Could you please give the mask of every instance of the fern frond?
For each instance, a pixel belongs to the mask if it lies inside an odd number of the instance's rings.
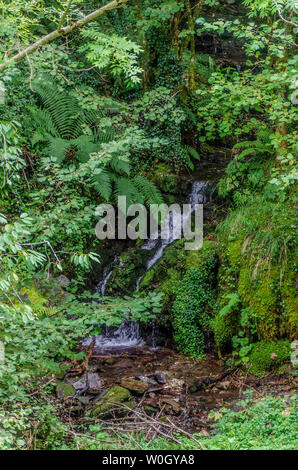
[[[117,156],[113,156],[110,161],[109,164],[109,165],[113,171],[114,170],[116,173],[129,175],[130,173],[130,165],[128,161],[122,159]]]
[[[93,136],[83,135],[71,140],[72,145],[77,148],[76,157],[77,158],[82,162],[87,162],[89,159],[89,155],[98,151],[99,150],[99,146],[93,142]]]
[[[158,204],[158,205],[163,203],[163,199],[161,194],[157,187],[153,183],[143,176],[141,175],[137,175],[133,180],[134,185],[135,185],[139,192],[143,195],[145,203],[148,205],[153,204]]]
[[[75,138],[82,134],[82,129],[79,123],[80,109],[77,102],[73,98],[62,92],[60,92],[54,84],[45,82],[36,82],[34,84],[34,89],[40,97],[44,106],[51,116],[53,122],[56,129],[59,133],[60,137],[67,139]]]
[[[144,198],[142,194],[138,189],[133,183],[133,181],[126,177],[115,177],[115,175],[114,174],[115,187],[114,191],[115,199],[119,196],[126,196],[127,207],[128,206],[137,203],[143,204],[144,202]]]
[[[51,134],[52,136],[59,137],[59,134],[54,124],[50,113],[46,109],[42,109],[35,107],[29,107],[30,117],[34,120],[37,125],[38,128],[44,133]]]
[[[100,173],[92,176],[93,184],[93,186],[98,193],[103,199],[107,201],[110,199],[112,192],[112,182],[111,175],[108,171],[104,170]]]
[[[68,140],[63,139],[59,137],[55,137],[49,136],[48,139],[49,144],[47,149],[46,150],[46,151],[50,156],[55,157],[58,163],[61,163],[64,159],[68,150],[72,147],[72,142]]]

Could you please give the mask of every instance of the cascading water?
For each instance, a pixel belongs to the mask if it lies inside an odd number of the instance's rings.
[[[190,204],[190,211],[183,213],[183,218],[179,217],[176,219],[170,211],[168,218],[164,223],[169,225],[169,234],[168,238],[160,239],[161,238],[153,239],[148,239],[141,247],[141,249],[148,250],[154,250],[152,256],[147,260],[146,267],[146,272],[161,258],[166,247],[170,245],[175,239],[175,232],[180,232],[180,228],[176,225],[186,226],[195,208],[195,204],[203,204],[207,202],[206,192],[209,185],[207,182],[202,181],[198,181],[193,183],[191,192],[188,197],[188,204]],[[138,278],[136,285],[136,290],[139,291],[140,283],[144,276],[144,274]]]
[[[193,183],[191,192],[188,197],[188,202],[190,205],[190,210],[183,214],[183,218],[179,217],[176,219],[171,212],[168,217],[169,232],[167,238],[160,239],[160,231],[152,238],[147,240],[141,247],[142,250],[153,251],[146,264],[146,272],[161,258],[166,247],[170,245],[175,239],[175,231],[180,232],[180,226],[188,223],[196,204],[202,204],[206,203],[208,199],[206,193],[207,193],[208,183],[203,181],[198,181]],[[138,323],[130,321],[127,317],[118,328],[109,327],[105,327],[103,331],[95,338],[95,346],[96,350],[102,353],[106,353],[125,350],[138,347],[143,346],[145,343],[140,334],[140,329]],[[112,275],[117,258],[104,270],[103,279],[98,283],[97,290],[104,297],[107,284]],[[155,349],[155,325],[153,322],[152,337],[152,345]],[[87,338],[83,341],[82,345],[86,347],[91,344],[92,338]],[[144,274],[138,278],[136,285],[137,292]]]
[[[121,324],[118,328],[112,327],[105,327],[101,333],[95,338],[95,344],[94,346],[97,352],[102,353],[109,353],[116,352],[143,346],[145,343],[140,334],[139,323],[130,321],[128,317]],[[92,338],[86,338],[82,343],[83,347],[87,347],[92,343]]]

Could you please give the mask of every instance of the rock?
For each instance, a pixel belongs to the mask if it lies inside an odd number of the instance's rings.
[[[156,372],[154,375],[154,379],[160,384],[165,384],[167,380],[166,379],[166,378],[164,374],[160,372]]]
[[[75,396],[76,392],[75,388],[70,384],[65,382],[58,382],[56,386],[56,393],[58,397],[59,398],[64,399]]]
[[[80,391],[86,388],[86,378],[85,374],[83,375],[82,375],[80,379],[72,383],[72,385],[75,389],[76,391]]]
[[[158,384],[155,380],[148,378],[150,377],[142,376],[136,376],[135,378],[143,382],[147,382],[149,385],[153,386],[157,386]]]
[[[142,395],[143,394],[148,390],[149,386],[148,382],[137,380],[133,378],[122,378],[120,382],[121,386],[125,388],[138,395]]]
[[[94,394],[98,394],[100,390],[102,390],[103,385],[103,381],[99,378],[98,374],[94,372],[88,372],[88,382],[86,380],[86,373],[83,374],[80,378],[80,379],[75,382],[72,383],[72,384],[76,391],[87,389],[86,390],[89,393]],[[88,384],[88,388],[87,388],[87,384]]]
[[[94,394],[94,393],[96,394],[101,390],[103,386],[103,382],[99,377],[97,373],[96,373],[90,372],[92,373],[88,373],[88,378],[89,384],[88,393]]]
[[[118,360],[118,358],[114,356],[114,357],[112,356],[108,358],[104,361],[104,362],[109,365],[111,365],[115,364]]]
[[[126,413],[127,411],[126,409],[117,407],[117,404],[124,404],[129,408],[133,408],[133,403],[131,400],[131,394],[127,389],[120,386],[115,385],[108,390],[101,398],[99,402],[91,409],[89,414],[93,417],[99,417],[103,418],[115,415],[116,416],[120,416]]]

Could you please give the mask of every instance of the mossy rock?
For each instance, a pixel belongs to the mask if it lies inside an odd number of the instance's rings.
[[[135,378],[123,378],[120,383],[121,383],[121,386],[136,394],[137,395],[142,395],[148,390],[149,386],[148,382],[143,381],[134,379]]]
[[[125,414],[127,411],[123,408],[117,407],[117,404],[123,404],[129,408],[133,408],[133,403],[131,399],[131,394],[127,389],[117,385],[111,387],[95,406],[91,409],[90,413],[89,413],[91,417],[108,417],[113,415],[117,415],[117,416]]]
[[[267,343],[263,341],[254,344],[252,350],[249,355],[249,366],[248,371],[255,375],[260,376],[271,370],[280,368],[286,361],[289,361],[291,353],[291,348],[289,340],[278,340],[280,341]]]
[[[257,330],[257,335],[260,340],[273,341],[277,339],[279,335],[279,330],[278,326],[280,306],[279,303],[278,286],[280,274],[276,268],[266,266],[260,269],[255,278],[250,267],[243,267],[240,271],[238,287],[238,292],[244,307],[249,307],[254,314]]]
[[[285,321],[283,330],[280,332],[283,334],[287,334],[291,339],[295,339],[297,337],[298,327],[298,316],[297,314],[298,310],[297,281],[297,274],[295,271],[295,266],[289,266],[285,273],[282,281],[281,290],[281,295],[283,311]]]
[[[64,399],[68,398],[73,397],[75,396],[76,392],[74,388],[71,384],[64,382],[58,382],[56,386],[56,393],[58,397],[59,398]]]
[[[130,294],[135,289],[137,280],[145,271],[146,261],[151,252],[143,250],[139,248],[132,248],[121,254],[119,262],[115,267],[111,279],[107,285],[107,292],[111,293],[124,294]]]

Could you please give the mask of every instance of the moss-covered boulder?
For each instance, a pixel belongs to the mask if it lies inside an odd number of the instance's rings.
[[[149,386],[148,382],[143,381],[132,378],[125,377],[120,381],[121,386],[127,389],[133,393],[137,395],[142,395],[148,390]]]
[[[290,195],[288,200],[281,203],[277,201],[272,202],[260,195],[256,195],[245,205],[241,205],[230,213],[218,230],[221,264],[219,280],[219,293],[216,305],[213,327],[216,343],[219,349],[223,352],[231,348],[232,337],[244,329],[251,342],[256,341],[263,341],[271,343],[285,337],[294,340],[298,332],[298,305],[296,281],[297,277],[297,263],[295,257],[295,212]],[[237,296],[240,301],[235,304],[222,315],[222,310],[227,304],[227,295]],[[242,317],[249,311],[248,320],[245,324]]]
[[[157,186],[161,191],[162,193],[167,194],[181,194],[181,185],[179,177],[177,174],[174,174],[170,166],[164,163],[158,163],[155,168],[154,173],[152,176],[152,180]]]
[[[56,393],[58,397],[58,398],[63,399],[69,398],[75,396],[76,392],[75,388],[70,384],[65,382],[58,382],[56,386]]]
[[[122,415],[127,412],[127,408],[116,406],[122,404],[129,408],[133,408],[133,404],[129,390],[120,386],[116,385],[108,390],[103,397],[102,396],[97,404],[93,407],[89,413],[91,417],[98,417],[105,418],[113,415],[117,416]]]

